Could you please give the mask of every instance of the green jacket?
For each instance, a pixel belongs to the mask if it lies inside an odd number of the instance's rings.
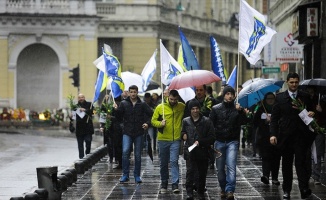
[[[154,111],[154,113],[151,120],[152,126],[157,127],[158,129],[157,141],[171,141],[180,140],[181,136],[182,122],[183,116],[184,114],[185,104],[178,102],[178,104],[173,107],[171,107],[169,103],[162,103],[157,106]],[[166,119],[166,123],[165,127],[162,127],[161,124],[162,119]],[[164,108],[164,118],[163,115],[163,106]]]

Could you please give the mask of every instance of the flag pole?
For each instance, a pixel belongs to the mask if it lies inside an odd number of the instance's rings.
[[[160,62],[161,66],[161,88],[163,88],[162,77],[162,72],[163,74],[162,69],[163,69],[162,66],[162,49],[160,49],[160,60],[161,64]],[[162,105],[163,103],[162,108],[163,110],[162,113],[163,111],[162,115],[163,120],[165,118],[164,115],[164,92],[165,88],[163,91],[162,98]],[[161,45],[162,41],[160,38],[160,43]]]

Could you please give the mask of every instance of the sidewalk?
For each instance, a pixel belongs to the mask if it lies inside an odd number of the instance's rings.
[[[181,177],[180,180],[180,194],[173,194],[171,190],[171,185],[169,185],[168,194],[159,194],[160,180],[158,155],[154,153],[154,163],[143,151],[142,160],[142,175],[143,183],[139,184],[135,184],[133,174],[133,154],[131,158],[130,182],[126,184],[120,184],[119,179],[122,172],[113,168],[116,164],[108,163],[108,157],[104,158],[84,174],[78,176],[78,181],[71,186],[62,195],[62,200],[81,199],[131,199],[186,199],[185,182],[185,172],[186,174],[185,162],[181,155],[179,160]],[[235,194],[236,199],[250,200],[251,199],[258,200],[262,199],[271,200],[277,200],[282,199],[283,192],[281,186],[269,185],[265,185],[261,183],[260,178],[262,174],[261,169],[261,160],[258,158],[253,158],[251,149],[240,149],[237,171],[237,184]],[[218,186],[216,171],[209,168],[207,178],[207,191],[205,195],[207,199],[220,199],[219,194],[220,190]],[[326,185],[325,166],[323,165],[322,185],[315,186],[311,180],[310,187],[314,193],[310,199],[326,199]],[[298,188],[296,176],[295,176],[291,198],[293,200],[300,199],[300,193]],[[282,184],[282,176],[280,171],[279,179]]]

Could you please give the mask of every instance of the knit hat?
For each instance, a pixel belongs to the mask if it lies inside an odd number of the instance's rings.
[[[222,96],[224,97],[226,93],[231,92],[234,96],[235,94],[235,90],[230,86],[225,86],[223,90]]]
[[[201,105],[200,107],[200,103],[197,99],[193,99],[189,101],[188,105],[188,109],[190,110],[194,107],[198,107],[200,110]]]

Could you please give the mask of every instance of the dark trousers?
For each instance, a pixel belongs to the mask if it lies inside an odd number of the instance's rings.
[[[272,180],[278,180],[278,177],[280,165],[280,160],[281,156],[275,146],[272,146],[267,144],[266,146],[260,148],[260,151],[262,159],[262,166],[263,176],[265,176],[269,178],[271,173]]]
[[[293,172],[293,161],[295,156],[295,166],[298,179],[299,187],[300,190],[309,189],[309,181],[311,174],[311,150],[310,148],[313,141],[305,140],[301,138],[297,141],[288,141],[286,147],[282,152],[282,163],[283,185],[283,191],[289,192],[292,190]]]
[[[86,155],[90,153],[91,148],[92,134],[81,134],[79,135],[80,134],[76,135],[78,146],[79,153],[79,157],[80,159],[84,157]],[[86,145],[86,149],[84,154],[84,152],[84,141]]]
[[[197,190],[198,194],[204,194],[205,187],[206,183],[206,179],[208,167],[208,159],[202,159],[198,160],[189,158],[190,159],[186,160],[186,170],[187,168],[186,177],[186,187],[187,193],[191,193],[192,194],[194,183],[196,180],[196,175],[198,172],[198,180],[197,184],[194,184],[197,186]]]

